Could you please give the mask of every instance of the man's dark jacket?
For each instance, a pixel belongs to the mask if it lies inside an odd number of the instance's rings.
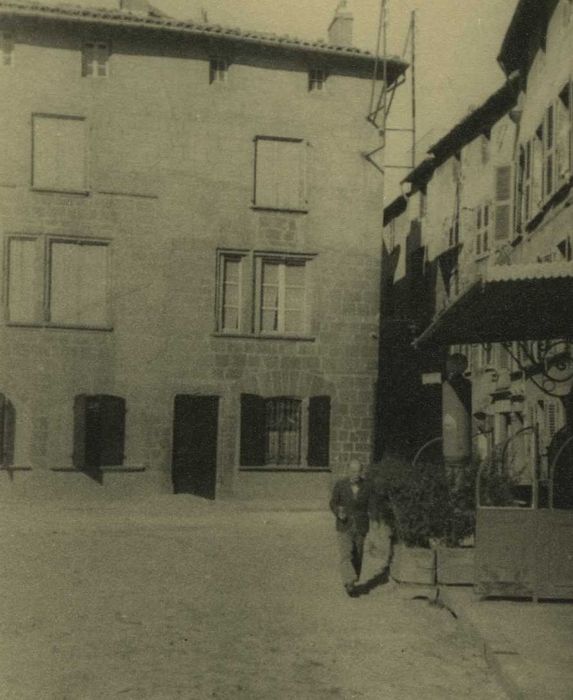
[[[330,502],[330,508],[336,517],[336,529],[340,532],[352,532],[365,536],[369,529],[369,520],[376,517],[376,497],[371,482],[363,479],[358,482],[358,493],[354,496],[349,477],[338,480],[334,486]],[[341,505],[344,509],[347,518],[341,520],[338,516],[338,509]]]

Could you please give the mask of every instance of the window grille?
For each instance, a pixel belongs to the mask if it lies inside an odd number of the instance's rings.
[[[13,35],[9,32],[0,32],[0,62],[2,66],[10,66],[13,64],[14,48],[14,42]]]
[[[265,424],[266,440],[265,463],[280,465],[299,465],[301,460],[301,400],[280,397],[266,400],[265,405]]]

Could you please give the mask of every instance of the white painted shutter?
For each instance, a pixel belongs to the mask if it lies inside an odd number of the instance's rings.
[[[105,326],[109,322],[107,309],[108,252],[107,246],[92,244],[79,244],[75,242],[58,242],[52,244],[51,255],[50,316],[52,322],[67,325]]]
[[[33,186],[37,188],[70,191],[85,191],[87,187],[86,176],[86,147],[85,124],[84,119],[52,116],[35,115],[33,121]]]
[[[303,142],[272,139],[257,139],[256,148],[255,205],[279,209],[300,209],[305,207],[305,148]]]
[[[9,240],[8,298],[8,317],[11,322],[36,322],[42,320],[42,280],[39,242],[35,239],[15,238]]]
[[[555,175],[556,189],[559,189],[569,178],[571,171],[571,110],[569,90],[569,84],[563,92],[565,103],[561,97],[556,100],[556,158]]]

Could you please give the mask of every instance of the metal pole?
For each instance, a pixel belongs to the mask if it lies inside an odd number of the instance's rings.
[[[416,75],[415,71],[416,53],[416,12],[414,9],[411,16],[411,57],[412,55],[411,77],[412,87],[411,85],[412,95],[412,168],[416,167]]]

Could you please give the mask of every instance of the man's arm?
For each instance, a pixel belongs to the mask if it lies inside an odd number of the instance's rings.
[[[340,482],[336,482],[333,489],[329,504],[330,509],[337,518],[339,513],[339,508],[341,504]]]

